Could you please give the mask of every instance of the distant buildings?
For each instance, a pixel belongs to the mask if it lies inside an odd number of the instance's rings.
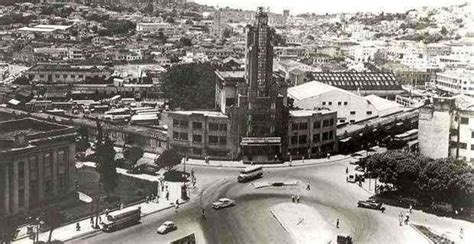
[[[441,91],[451,95],[463,94],[474,98],[474,71],[462,69],[456,70],[451,70],[439,73],[436,74],[436,88]]]
[[[34,66],[25,72],[26,76],[30,78],[33,83],[44,83],[49,84],[68,83],[75,84],[80,83],[84,83],[88,81],[97,80],[105,80],[109,78],[111,74],[111,70],[104,68],[100,68],[93,66],[77,66],[62,64],[54,64],[50,63],[48,64],[38,64]]]
[[[15,119],[0,122],[0,215],[13,215],[23,211],[33,210],[58,198],[62,198],[75,191],[75,130],[71,127],[29,118]],[[5,118],[4,113],[1,118]]]
[[[451,98],[439,97],[433,98],[433,103],[425,106],[420,109],[419,116],[419,129],[418,136],[420,153],[431,158],[444,158],[448,157],[465,160],[472,165],[474,161],[474,133],[471,128],[474,126],[474,99],[463,95],[459,95]]]

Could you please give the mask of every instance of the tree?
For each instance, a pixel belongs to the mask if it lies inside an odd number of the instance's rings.
[[[111,140],[108,135],[104,134],[102,127],[98,123],[98,135],[96,147],[96,158],[97,160],[96,165],[96,169],[100,176],[100,180],[108,196],[114,189],[117,185],[117,175],[115,161],[115,155],[114,144]]]
[[[58,228],[61,224],[61,217],[60,213],[58,209],[52,207],[48,207],[43,213],[42,219],[49,228],[49,232],[48,241],[47,243],[51,243],[52,234],[54,230],[54,229]]]
[[[183,64],[171,66],[165,74],[163,75],[161,87],[165,98],[168,99],[170,107],[175,108],[177,107],[188,110],[195,109],[209,109],[214,108],[215,70],[209,63],[191,63],[189,64]]]
[[[135,165],[140,158],[143,157],[144,153],[142,147],[135,145],[130,148],[126,148],[124,151],[124,158],[128,161],[129,161],[131,165]]]
[[[223,38],[229,38],[232,34],[232,30],[228,28],[225,28],[223,31]]]
[[[165,150],[158,158],[155,162],[159,167],[163,167],[164,168],[168,171],[172,170],[175,166],[180,164],[182,159],[182,157],[176,150],[172,149],[167,149],[169,150]]]
[[[305,37],[309,40],[314,41],[315,40],[314,36],[310,35],[308,35]]]

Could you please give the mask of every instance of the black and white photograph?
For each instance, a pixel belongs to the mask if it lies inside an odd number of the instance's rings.
[[[474,239],[474,0],[165,0],[0,0],[0,244],[376,244],[472,244]]]

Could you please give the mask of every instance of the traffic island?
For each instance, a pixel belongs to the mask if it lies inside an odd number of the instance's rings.
[[[271,208],[271,212],[281,225],[291,236],[295,243],[325,243],[335,242],[337,233],[334,226],[333,227],[313,208],[304,204],[298,203],[283,203],[275,205]]]
[[[294,180],[295,181],[279,181],[271,182],[263,181],[253,182],[252,184],[256,189],[260,188],[269,187],[273,187],[290,186],[296,186],[298,185],[298,181]]]

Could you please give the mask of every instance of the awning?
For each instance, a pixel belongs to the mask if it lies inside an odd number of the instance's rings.
[[[281,145],[281,138],[279,137],[243,137],[241,143],[242,146],[248,145],[251,146],[260,146],[277,145]]]

